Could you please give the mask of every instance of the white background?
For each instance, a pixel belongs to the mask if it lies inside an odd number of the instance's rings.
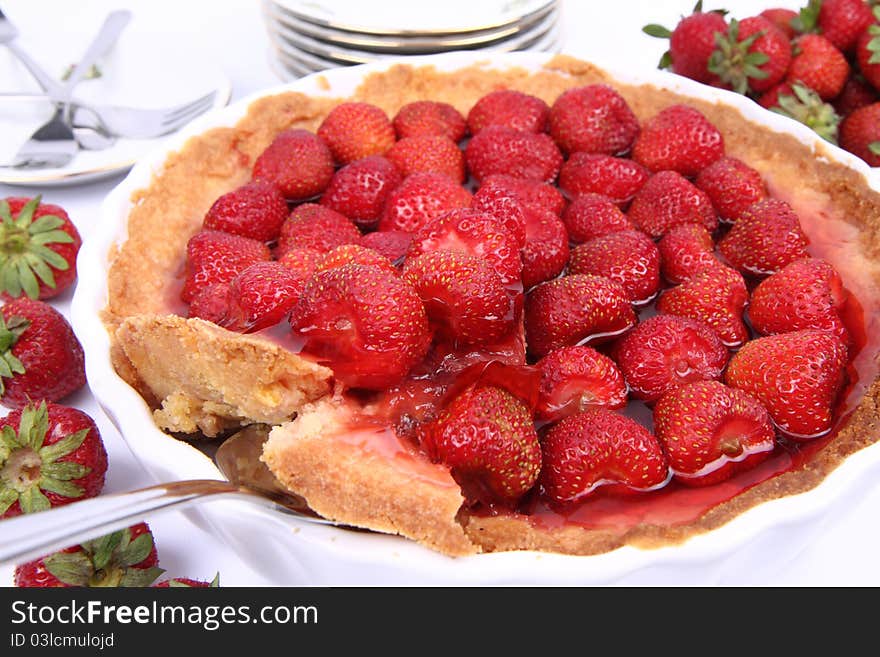
[[[147,44],[142,55],[146,62],[158,52],[176,51],[188,63],[220,68],[233,84],[232,101],[281,82],[270,63],[271,56],[258,0],[130,0],[126,2],[107,0],[2,0],[3,11],[21,30],[20,44],[44,64],[61,67],[81,53],[109,9],[129,8],[135,16],[126,33],[135,33]],[[776,572],[754,575],[749,571],[735,572],[723,585],[880,585],[877,556],[880,552],[880,486],[871,496],[828,523],[814,543],[803,546],[799,555]],[[569,0],[563,3],[563,52],[613,63],[621,67],[654,67],[666,44],[641,34],[640,27],[654,21],[673,28],[680,15],[689,13],[695,0],[618,0],[611,2]],[[161,564],[170,575],[209,579],[219,570],[224,586],[272,584],[240,563],[230,549],[177,513],[165,513],[148,519],[155,533]],[[65,401],[93,415],[108,447],[110,462],[106,492],[123,491],[152,483],[87,390]],[[66,188],[27,189],[0,185],[0,197],[41,192],[45,200],[65,207],[86,240],[104,197],[122,177],[118,176],[102,182]],[[797,8],[800,3],[787,0],[738,0],[724,3],[734,16],[742,19],[771,5]],[[176,72],[169,68],[150,78],[150,84],[161,84],[161,78],[172,79]],[[12,568],[0,568],[0,585],[12,585]],[[68,312],[70,293],[52,302],[64,313]],[[631,583],[655,584],[649,572]],[[0,91],[14,91],[0,78]],[[707,0],[706,9],[721,6]]]

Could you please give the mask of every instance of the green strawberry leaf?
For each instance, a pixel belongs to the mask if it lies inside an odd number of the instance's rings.
[[[124,541],[126,533],[130,533],[128,529],[124,529],[103,536],[83,544],[83,548],[92,555],[92,560],[96,570],[106,569],[119,545]]]
[[[41,471],[44,477],[48,477],[60,481],[68,481],[81,478],[90,473],[92,469],[79,463],[62,461],[51,463],[42,465]]]
[[[872,153],[878,155],[880,155],[880,141],[876,141],[871,143],[868,145],[868,150]]]
[[[45,475],[40,478],[39,488],[45,491],[59,495],[68,498],[75,499],[83,496],[84,490],[80,487],[68,481],[64,481]]]
[[[668,50],[661,57],[658,63],[658,69],[667,69],[671,68],[672,64],[673,64],[671,54]]]
[[[61,552],[53,554],[44,558],[43,562],[49,573],[65,584],[76,587],[87,587],[90,579],[94,572],[94,568],[91,559],[82,551],[70,552]]]
[[[0,515],[4,514],[19,498],[18,492],[10,488],[2,488],[0,491]]]
[[[31,485],[21,492],[18,497],[21,508],[24,513],[33,513],[48,510],[51,506],[49,501],[37,485]]]
[[[817,29],[819,13],[821,8],[822,0],[809,0],[808,4],[799,11],[798,16],[793,19],[791,23],[796,32],[802,33],[815,32]]]
[[[642,29],[643,33],[656,38],[670,39],[673,33],[667,28],[661,25],[655,24],[644,25]]]
[[[125,566],[132,566],[143,562],[149,555],[153,548],[152,536],[148,533],[140,535],[129,543],[121,552],[120,557],[120,563]]]
[[[67,455],[77,450],[83,443],[90,429],[86,428],[66,436],[59,441],[50,445],[46,446],[38,451],[44,463],[50,464]]]
[[[120,582],[120,586],[125,587],[136,587],[140,588],[149,586],[157,580],[165,571],[157,566],[144,569],[132,568],[127,569]]]
[[[27,230],[32,236],[59,228],[64,225],[64,220],[55,215],[43,215],[28,225]]]
[[[41,200],[40,195],[29,200],[23,207],[18,216],[13,219],[13,222],[16,227],[22,229],[27,230],[33,220],[33,215]]]

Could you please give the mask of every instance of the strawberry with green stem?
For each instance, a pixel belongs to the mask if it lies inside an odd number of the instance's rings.
[[[791,85],[792,94],[779,93],[776,106],[770,107],[771,111],[796,120],[808,126],[824,139],[832,143],[837,143],[840,118],[832,105],[823,101],[816,92],[801,84],[795,83]]]
[[[856,58],[860,70],[867,81],[880,92],[880,5],[873,9],[873,17],[875,22],[862,32],[856,43]]]
[[[716,49],[708,59],[708,70],[718,76],[722,83],[729,85],[736,93],[745,94],[750,90],[758,92],[765,91],[779,82],[784,78],[791,60],[791,48],[788,38],[767,19],[759,16],[747,18],[742,21],[732,20],[726,33],[715,34]]]

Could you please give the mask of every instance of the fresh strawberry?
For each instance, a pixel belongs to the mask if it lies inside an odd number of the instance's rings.
[[[516,194],[494,186],[481,186],[474,195],[471,207],[474,210],[488,214],[504,226],[515,238],[519,248],[524,247],[526,236],[526,219],[527,207]]]
[[[672,170],[689,177],[696,176],[700,170],[711,164],[724,155],[724,140],[719,130],[698,110],[688,105],[672,105],[662,110],[643,124],[642,129],[633,146],[632,155],[634,160],[654,172]]]
[[[99,430],[91,417],[77,409],[43,401],[38,405],[30,405],[14,410],[0,420],[1,435],[0,440],[0,518],[41,511],[98,495],[103,488],[107,466],[107,455]]]
[[[824,101],[816,92],[801,84],[796,82],[792,84],[785,83],[778,85],[759,100],[761,104],[773,111],[793,119],[808,126],[821,137],[833,143],[837,143],[838,127],[840,119],[833,105]]]
[[[338,170],[333,176],[328,187],[320,199],[320,204],[329,208],[343,215],[360,227],[365,228],[372,228],[378,223],[385,203],[391,192],[401,184],[403,176],[397,166],[384,156],[374,155],[349,163]]]
[[[513,314],[512,300],[499,276],[485,260],[474,255],[458,252],[440,250],[428,252],[416,257],[407,257],[404,268],[404,277],[415,289],[424,303],[427,316],[442,337],[456,345],[477,345],[495,342],[511,330]]]
[[[306,203],[296,207],[281,227],[277,250],[278,255],[295,248],[312,248],[325,253],[340,245],[358,243],[361,237],[361,233],[352,221],[342,214],[326,206],[313,203]]]
[[[427,224],[415,234],[407,257],[412,258],[431,251],[454,251],[476,256],[484,260],[498,275],[505,286],[521,281],[522,264],[519,253],[519,245],[516,238],[503,224],[487,213],[467,208],[462,208],[449,211]]]
[[[538,284],[558,276],[563,270],[569,259],[569,238],[565,226],[554,212],[529,207],[526,212],[526,233],[525,244],[520,253],[522,264],[522,278],[523,288],[527,290]]]
[[[829,432],[833,425],[838,397],[845,381],[845,369],[847,362],[847,348],[836,336],[827,331],[808,329],[754,339],[745,344],[732,358],[725,375],[727,385],[746,391],[758,399],[767,409],[778,428],[796,440],[814,438]]]
[[[457,143],[464,137],[467,129],[466,120],[456,108],[447,103],[428,100],[421,100],[405,104],[399,109],[392,122],[397,139],[425,135],[443,135]]]
[[[217,323],[227,329],[238,332],[247,333],[255,332],[277,324],[284,320],[297,302],[307,280],[298,275],[290,268],[278,262],[268,261],[253,264],[241,272],[229,283],[225,316]]]
[[[838,49],[846,54],[850,54],[854,49],[858,38],[874,21],[874,16],[871,9],[872,5],[864,0],[812,0],[808,4],[819,9],[816,23],[822,35],[826,38]]]
[[[83,349],[71,326],[63,315],[45,302],[22,297],[6,303],[0,309],[0,404],[9,408],[22,408],[32,400],[58,401],[82,388],[86,383]]]
[[[652,174],[646,168],[630,159],[614,157],[600,154],[573,153],[560,170],[559,186],[571,199],[586,193],[596,193],[607,197],[619,205],[624,205],[630,202]]]
[[[191,578],[175,578],[164,580],[152,585],[155,588],[217,588],[220,586],[219,581],[219,574],[218,572],[210,582],[203,580],[199,580]]]
[[[72,286],[77,277],[76,260],[82,241],[78,231],[63,208],[56,205],[41,203],[41,196],[33,198],[11,197],[0,200],[0,291],[5,299],[16,298],[24,294],[33,299],[49,299],[57,296]]]
[[[553,503],[560,504],[574,503],[601,492],[612,494],[631,494],[655,490],[664,486],[670,480],[667,459],[656,437],[633,419],[603,408],[594,408],[565,418],[549,429],[541,441],[542,461],[540,484],[544,496]]]
[[[669,51],[662,56],[659,68],[670,68],[677,74],[705,83],[713,83],[718,79],[708,68],[709,59],[716,47],[716,35],[726,33],[729,28],[722,12],[702,12],[700,1],[693,14],[681,19],[672,32],[659,25],[646,25],[643,31],[651,36],[670,39]]]
[[[333,156],[324,141],[310,131],[302,129],[292,129],[279,133],[255,161],[252,175],[255,180],[263,180],[275,185],[284,197],[292,201],[300,201],[316,196],[324,191],[328,185],[334,172]]]
[[[878,24],[871,25],[859,36],[856,46],[856,59],[859,69],[864,77],[873,87],[876,91],[880,91],[880,8],[874,8],[874,15]]]
[[[308,279],[316,272],[318,267],[325,258],[325,253],[316,249],[307,247],[305,248],[291,248],[280,255],[277,261],[290,269],[301,278]]]
[[[501,89],[486,94],[475,103],[467,115],[467,124],[471,134],[475,135],[488,126],[499,125],[515,130],[538,133],[546,132],[550,109],[544,100],[519,91],[508,89]]]
[[[609,85],[595,84],[570,89],[562,93],[552,105],[549,118],[550,134],[564,153],[585,152],[619,155],[629,151],[639,131],[639,122],[624,98]]]
[[[631,230],[614,232],[607,235],[595,238],[572,249],[568,269],[568,274],[592,274],[606,277],[621,284],[632,303],[639,304],[645,303],[656,295],[660,286],[660,255],[656,245],[648,236],[639,231]]]
[[[665,279],[674,284],[682,283],[704,269],[721,264],[714,255],[714,245],[711,235],[704,227],[697,224],[682,224],[667,231],[657,244],[661,259],[661,270]]]
[[[472,199],[472,194],[462,186],[444,174],[427,172],[411,174],[394,190],[388,195],[378,227],[380,231],[395,230],[414,233],[431,221],[446,212],[458,208],[464,208],[470,206]]]
[[[719,251],[730,264],[744,273],[760,276],[774,273],[791,262],[807,256],[806,249],[808,241],[801,228],[798,216],[786,202],[776,199],[766,199],[751,206],[733,226],[731,230],[718,244]]]
[[[563,157],[550,135],[516,130],[505,126],[493,125],[482,130],[469,141],[465,151],[466,163],[473,176],[478,182],[493,174],[505,174],[549,183],[555,180],[563,163]]]
[[[620,339],[614,346],[612,356],[623,373],[632,395],[647,402],[654,402],[670,390],[690,382],[720,378],[728,359],[728,351],[712,329],[703,322],[678,316],[661,314],[648,318]]]
[[[377,231],[363,235],[359,243],[360,245],[378,252],[388,258],[391,262],[396,263],[404,258],[411,245],[412,239],[412,234],[408,232],[393,230]]]
[[[325,254],[315,269],[316,273],[351,263],[376,266],[396,274],[397,270],[389,259],[377,251],[359,244],[346,244],[335,248]]]
[[[158,557],[151,531],[146,523],[140,523],[131,527],[94,539],[42,558],[16,567],[15,574],[15,584],[19,587],[148,587],[165,571],[158,567]]]
[[[348,386],[375,389],[383,389],[400,382],[409,371],[426,353],[430,340],[430,334],[423,304],[414,288],[398,276],[378,267],[358,264],[346,265],[318,273],[308,283],[291,315],[291,327],[305,339],[304,352],[326,362],[337,378]]]
[[[718,227],[718,218],[710,198],[706,193],[675,171],[660,171],[652,176],[639,191],[633,200],[627,215],[636,228],[655,238],[659,237],[675,226],[691,223],[700,225],[712,232]]]
[[[188,317],[202,319],[219,325],[227,315],[229,308],[229,283],[219,283],[201,288],[193,297],[188,309]]]
[[[466,178],[464,155],[456,143],[444,136],[425,135],[421,136],[404,138],[398,141],[386,152],[386,156],[404,176],[417,172],[436,172],[445,174],[459,183],[463,183]]]
[[[425,429],[422,444],[432,459],[446,464],[462,488],[466,498],[492,504],[513,505],[536,484],[541,466],[541,449],[529,409],[525,404],[505,389],[487,385],[475,385],[466,389],[452,400],[436,420]]]
[[[203,228],[222,231],[265,242],[277,240],[282,225],[289,213],[285,198],[274,183],[263,180],[255,180],[219,197],[212,205],[206,214],[203,223]]]
[[[880,93],[860,76],[853,75],[849,78],[839,96],[835,98],[832,104],[838,116],[845,117],[860,108],[880,101]]]
[[[803,34],[793,42],[794,54],[785,80],[792,84],[798,82],[813,90],[825,101],[832,99],[841,92],[850,74],[850,66],[842,52],[823,36],[816,34]]]
[[[841,147],[863,159],[872,167],[880,167],[880,101],[857,110],[845,118],[840,126],[839,141]]]
[[[540,394],[536,410],[537,418],[546,421],[556,421],[565,416],[594,407],[617,409],[624,407],[627,401],[627,388],[622,374],[613,360],[592,348],[584,346],[569,346],[552,351],[537,362],[536,366],[541,372]]]
[[[583,274],[566,276],[543,283],[532,289],[526,297],[524,316],[527,344],[532,355],[539,358],[560,347],[591,342],[596,343],[607,340],[626,331],[635,325],[637,320],[625,290],[619,284],[604,277]]]
[[[609,198],[600,194],[590,193],[585,193],[576,197],[564,210],[562,217],[572,243],[579,244],[618,231],[634,230],[635,226],[618,205]]]
[[[798,13],[788,8],[770,8],[762,11],[759,15],[769,20],[786,35],[789,40],[793,39],[797,34],[792,22],[798,17]]]
[[[320,124],[317,134],[328,146],[337,164],[342,165],[373,155],[382,155],[395,143],[395,132],[390,120],[382,109],[369,103],[352,101],[342,103],[333,108]]]
[[[663,293],[657,304],[658,312],[699,320],[711,327],[726,347],[733,348],[739,347],[749,339],[749,333],[743,321],[743,312],[749,296],[743,276],[737,271],[719,263],[701,270],[679,285]]]
[[[688,486],[703,486],[718,483],[738,472],[752,468],[767,457],[775,448],[775,429],[767,411],[756,398],[742,390],[728,387],[717,381],[699,381],[674,389],[659,399],[654,410],[654,426],[656,435],[669,459],[670,468],[676,480]]]
[[[264,243],[253,239],[215,230],[201,230],[188,241],[185,280],[181,295],[182,301],[189,303],[200,290],[213,285],[227,283],[242,270],[257,262],[269,260],[271,256],[269,249]]]
[[[717,38],[717,48],[710,57],[708,66],[709,70],[717,75],[722,84],[728,86],[738,93],[744,94],[750,91],[762,93],[780,82],[785,76],[792,58],[789,38],[768,19],[761,16],[753,16],[740,21],[731,20],[728,31]]]
[[[749,317],[755,330],[764,335],[808,329],[828,330],[847,344],[850,339],[841,313],[847,297],[840,275],[829,262],[815,258],[807,258],[790,263],[762,281],[754,290],[749,310]]]
[[[561,192],[552,184],[501,174],[494,174],[482,180],[477,193],[483,192],[484,194],[503,193],[513,195],[525,205],[555,213],[557,216],[561,214],[565,206],[565,200]]]
[[[734,222],[754,203],[769,196],[766,185],[760,173],[740,160],[732,157],[723,157],[699,172],[695,182],[696,186],[706,192],[721,219],[730,223]]]
[[[779,98],[782,96],[792,96],[794,93],[792,85],[787,82],[782,82],[772,87],[757,97],[757,102],[767,109],[771,109],[779,107]]]

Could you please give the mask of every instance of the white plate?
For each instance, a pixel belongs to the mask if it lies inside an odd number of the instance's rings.
[[[627,547],[596,556],[574,556],[523,551],[449,558],[398,537],[312,525],[239,502],[215,502],[199,507],[198,513],[250,565],[278,585],[544,584],[552,585],[638,584],[647,572],[653,584],[714,584],[740,569],[749,569],[753,582],[786,562],[823,529],[823,519],[861,500],[880,478],[880,446],[879,442],[849,457],[812,491],[759,505],[717,529],[691,538],[680,545],[651,550]],[[200,119],[139,162],[103,203],[99,229],[83,247],[77,288],[72,303],[72,321],[85,349],[87,374],[94,394],[147,470],[160,480],[222,477],[203,452],[156,429],[144,400],[115,373],[109,357],[110,342],[99,317],[107,301],[107,256],[115,243],[124,239],[132,191],[147,187],[154,172],[160,170],[170,149],[179,149],[187,138],[212,127],[234,125],[245,113],[254,96]],[[880,191],[880,175],[854,156],[824,143],[807,127],[767,111],[742,96],[705,86],[672,74],[646,69],[636,73],[597,63],[623,84],[651,84],[683,95],[733,105],[748,119],[791,135],[820,153],[863,174]],[[332,69],[268,91],[292,90],[319,96],[343,97],[350,95],[367,73],[386,69],[395,62],[390,61],[355,67]],[[478,61],[493,68],[521,67],[538,71],[551,56],[537,53],[487,54],[478,52],[405,59],[407,64],[430,64],[449,72]]]
[[[197,57],[175,45],[173,41],[139,29],[135,18],[122,34],[118,43],[101,64],[102,77],[82,82],[75,92],[81,101],[151,108],[169,107],[195,99],[211,91],[217,91],[213,108],[226,105],[231,95],[231,84],[223,72],[213,63]],[[125,171],[167,137],[156,139],[120,139],[110,148],[99,151],[80,151],[69,165],[59,168],[35,169],[17,169],[0,166],[0,183],[27,186],[54,186],[86,183]],[[49,102],[6,100],[0,97],[0,163],[10,163],[21,144],[53,114]],[[60,77],[70,63],[69,54],[82,52],[78,43],[86,43],[95,27],[89,22],[81,25],[73,16],[65,39],[57,40],[51,35],[38,42],[43,48],[33,48],[33,41],[22,41],[22,47],[38,59],[47,71]],[[9,92],[21,91],[39,92],[39,88],[26,70],[4,47],[0,52],[0,91]],[[27,26],[20,25],[23,34]]]

